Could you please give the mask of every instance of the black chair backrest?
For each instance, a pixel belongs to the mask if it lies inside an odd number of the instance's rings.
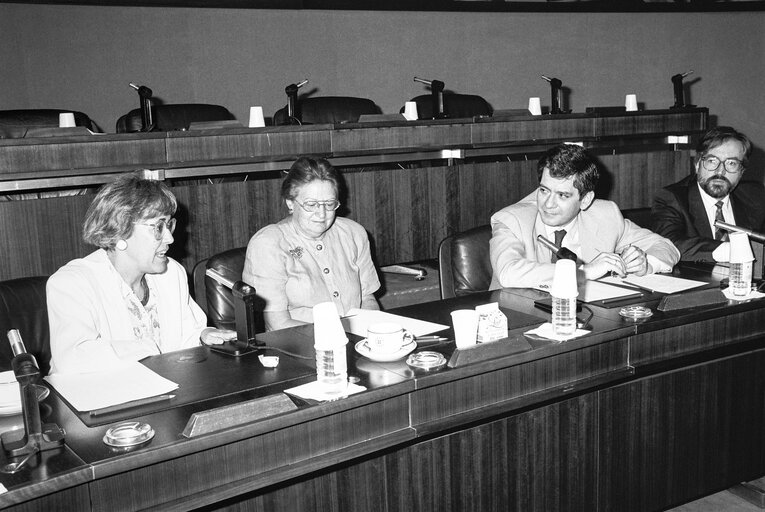
[[[464,295],[475,292],[488,290],[491,284],[492,270],[489,253],[489,243],[491,236],[491,228],[488,224],[446,237],[439,246],[439,268],[441,291],[442,298],[449,298]]]
[[[491,116],[493,112],[492,108],[486,100],[480,96],[454,93],[444,93],[444,113],[451,118],[470,118],[480,116]],[[432,94],[418,96],[412,99],[417,105],[418,119],[429,119],[433,117],[433,109]],[[399,111],[403,113],[404,107]]]
[[[218,328],[236,330],[234,298],[230,290],[210,277],[205,275],[205,281],[208,322]],[[213,269],[227,279],[234,282],[241,280],[246,254],[246,247],[227,250],[210,257],[206,264],[206,269]]]
[[[6,110],[0,111],[0,138],[24,138],[29,130],[37,128],[54,128],[59,126],[59,114],[64,113],[71,113],[74,115],[75,125],[84,127],[94,132],[100,131],[87,114],[77,111],[58,109],[24,109],[20,110]]]
[[[358,122],[360,115],[368,115],[381,114],[380,108],[371,100],[363,98],[339,96],[320,96],[299,99],[297,107],[299,111],[302,124],[335,124],[347,122]],[[289,124],[287,113],[287,106],[274,113],[273,124],[278,125]]]
[[[38,363],[42,375],[47,375],[50,368],[51,353],[50,348],[48,316],[46,298],[46,284],[49,277],[41,276],[9,280],[0,282],[0,370],[7,370],[11,369],[10,363],[13,356],[7,337],[8,329],[18,329],[28,353],[34,355]]]
[[[235,120],[235,116],[223,106],[210,104],[169,104],[165,105],[152,105],[152,114],[155,131],[175,131],[188,129],[191,123],[202,122]],[[116,133],[139,132],[142,128],[141,109],[135,109],[119,118],[116,124]]]

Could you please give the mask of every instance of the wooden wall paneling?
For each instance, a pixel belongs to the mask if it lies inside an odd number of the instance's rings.
[[[723,489],[735,483],[760,476],[765,472],[762,462],[763,444],[761,433],[765,425],[763,402],[765,382],[761,369],[765,361],[765,352],[759,351],[755,355],[749,354],[642,379],[600,392],[600,423],[599,498],[600,510],[640,511],[665,509],[668,505],[681,503],[708,493],[710,489]]]
[[[82,227],[85,211],[93,198],[89,195],[21,201],[0,202],[0,244],[3,248],[5,256],[0,263],[0,280],[36,275],[49,275],[71,259],[84,256],[96,248],[87,245],[81,240]]]
[[[269,161],[277,159],[293,160],[302,155],[328,155],[331,151],[331,126],[305,126],[301,127],[283,127],[258,130],[248,130],[238,133],[231,131],[221,134],[208,134],[203,131],[177,132],[168,132],[168,162],[189,162],[218,160],[251,159],[259,161]]]
[[[662,133],[678,135],[703,131],[707,129],[707,119],[708,113],[707,109],[703,108],[688,112],[670,111],[664,111],[673,115],[646,116],[637,114],[609,117],[594,118],[594,134],[599,137],[611,137],[625,135],[653,134]]]
[[[311,470],[320,470],[412,438],[415,434],[408,428],[409,420],[406,394],[383,400],[290,426],[286,428],[135,469],[100,478],[96,469],[96,480],[90,484],[93,510],[111,512],[143,509],[153,507],[164,510],[186,510],[236,495],[268,487]],[[125,496],[124,489],[132,489],[129,498]]]
[[[84,484],[51,494],[40,496],[25,502],[10,506],[6,506],[0,502],[0,507],[6,512],[29,512],[52,511],[80,511],[89,510],[90,506],[90,499],[88,486]]]
[[[94,137],[60,137],[44,139],[11,139],[0,142],[0,174],[57,170],[64,170],[132,166],[138,169],[155,164],[160,166],[166,162],[165,133],[135,135],[131,134],[109,135]]]
[[[522,118],[513,122],[479,122],[472,125],[472,143],[476,147],[526,143],[542,144],[546,141],[568,140],[577,141],[594,136],[594,118],[572,115],[570,116],[543,116]]]
[[[634,153],[618,153],[614,155],[601,155],[597,157],[604,166],[605,172],[601,177],[601,185],[597,192],[597,196],[615,201],[622,209],[643,208],[650,208],[652,204],[655,193],[662,188],[680,180],[689,174],[691,167],[690,151],[685,151],[661,151]]]
[[[665,360],[669,357],[685,355],[723,346],[734,342],[756,339],[765,335],[765,315],[756,309],[735,314],[731,314],[709,319],[710,311],[683,321],[683,325],[671,326],[672,314],[668,315],[667,325],[660,330],[641,333],[633,337],[630,342],[631,348],[630,358],[631,364],[637,366]],[[659,329],[658,324],[654,328]]]
[[[367,127],[363,124],[355,125],[354,129],[336,129],[331,132],[333,154],[340,156],[349,152],[377,152],[389,150],[400,151],[410,149],[421,149],[426,150],[447,148],[464,145],[470,141],[471,124],[451,124],[454,122],[423,121],[401,126],[379,127]]]

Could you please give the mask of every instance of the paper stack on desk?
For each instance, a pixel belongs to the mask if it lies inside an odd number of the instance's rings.
[[[68,403],[78,411],[89,411],[158,395],[169,392],[178,388],[178,384],[162,377],[139,362],[131,362],[108,371],[91,373],[73,374],[56,374],[44,377]]]

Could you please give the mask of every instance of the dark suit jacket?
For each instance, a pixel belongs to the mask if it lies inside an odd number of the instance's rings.
[[[712,252],[722,243],[714,239],[714,231],[708,220],[697,184],[696,174],[692,175],[659,191],[654,198],[652,210],[653,231],[671,240],[680,251],[682,261],[702,261],[713,262]],[[762,232],[765,225],[765,188],[762,184],[754,182],[740,182],[731,194],[731,203],[736,225],[756,231]]]

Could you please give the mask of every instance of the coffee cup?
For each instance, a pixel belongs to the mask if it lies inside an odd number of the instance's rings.
[[[409,344],[413,341],[414,337],[399,324],[385,322],[387,323],[375,323],[368,326],[367,343],[371,351],[382,354],[390,354],[400,350],[402,346]]]

